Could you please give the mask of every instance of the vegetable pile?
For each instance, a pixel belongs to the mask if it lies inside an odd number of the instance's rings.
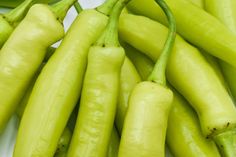
[[[16,113],[20,120],[13,157],[183,157],[236,157],[236,109],[235,105],[236,93],[236,0],[230,0],[114,0],[107,0],[100,6],[96,8],[83,10],[77,0],[1,0],[0,6],[13,8],[8,12],[0,15],[0,136],[3,132],[12,115]],[[78,14],[66,34],[62,23],[67,11],[73,6],[77,9]],[[62,40],[58,48],[53,48],[52,44]]]

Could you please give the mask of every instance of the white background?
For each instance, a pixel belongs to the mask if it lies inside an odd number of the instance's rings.
[[[7,126],[3,134],[0,135],[0,157],[12,157],[13,150],[16,136],[17,132],[18,124],[19,124],[19,120],[17,116],[13,116]],[[79,0],[80,3],[83,9],[89,8],[93,8],[101,4],[104,0]],[[74,8],[72,7],[69,11],[64,21],[64,25],[66,30],[68,29],[70,25],[73,21],[77,15],[77,14]],[[4,9],[0,9],[0,13],[1,12],[7,11]]]

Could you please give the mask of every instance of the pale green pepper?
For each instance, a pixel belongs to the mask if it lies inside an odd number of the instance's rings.
[[[196,114],[185,99],[175,90],[172,87],[172,91],[174,92],[174,97],[171,110],[169,115],[167,131],[167,144],[171,150],[175,157],[220,157],[220,155],[215,144],[211,139],[207,139],[202,135],[199,120]],[[132,48],[132,51],[126,51],[129,55],[131,60],[133,61],[135,66],[136,66],[138,71],[143,71],[140,74],[145,80],[151,72],[153,68],[154,64],[148,57],[142,54],[136,49]],[[138,62],[142,62],[141,66]]]
[[[205,0],[205,9],[211,14],[217,18],[229,28],[229,30],[236,34],[236,1],[234,0],[223,0],[225,1],[217,0]],[[234,98],[235,100],[236,98],[236,82],[235,84],[236,76],[236,69],[230,65],[225,62],[221,61],[220,60],[220,64],[226,80],[228,82],[229,86],[230,89]]]
[[[186,0],[166,0],[166,2],[172,10],[177,22],[177,32],[187,40],[193,44],[203,49],[207,52],[218,58],[227,62],[236,68],[236,36],[234,35],[217,19],[193,4]],[[160,6],[156,5],[154,0],[146,0],[144,4],[142,0],[132,0],[128,7],[131,11],[137,14],[146,16],[159,21],[164,24],[167,24],[166,18],[162,12]]]
[[[70,115],[78,100],[82,86],[83,79],[86,68],[88,51],[90,46],[95,42],[104,29],[107,24],[108,19],[106,15],[95,10],[95,9],[82,11],[77,17],[68,31],[61,44],[48,61],[37,80],[30,97],[21,122],[15,148],[14,157],[29,157],[33,156],[50,157],[55,153],[58,142],[70,116]]]
[[[215,137],[223,132],[227,132],[236,127],[236,110],[232,99],[212,67],[210,65],[197,49],[185,42],[181,37],[177,36],[175,44],[167,69],[167,77],[170,82],[187,99],[197,112],[199,117],[203,135],[207,137]],[[123,40],[124,40],[147,55],[155,61],[159,56],[165,41],[167,33],[167,29],[162,25],[148,18],[132,15],[124,14],[120,20],[120,34]],[[229,144],[228,148],[234,145]],[[235,135],[231,135],[232,138]]]
[[[46,53],[46,49],[52,44],[61,39],[64,34],[63,28],[61,24],[57,19],[58,17],[54,15],[48,6],[40,4],[37,4],[32,7],[22,22],[18,26],[4,45],[1,50],[0,57],[0,95],[1,99],[0,110],[0,132],[4,129],[5,125],[8,121],[11,116],[15,111],[29,84],[42,62]],[[42,12],[41,15],[37,13]],[[35,48],[32,50],[32,46]]]

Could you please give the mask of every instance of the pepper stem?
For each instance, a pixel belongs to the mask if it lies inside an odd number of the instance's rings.
[[[156,63],[152,72],[148,78],[149,81],[152,81],[160,84],[164,86],[166,86],[166,79],[165,72],[169,56],[170,56],[172,49],[174,45],[176,33],[176,26],[175,19],[171,11],[167,5],[164,1],[165,0],[155,0],[165,13],[165,14],[167,17],[169,24],[169,30],[168,37],[165,43],[164,47],[160,56]]]
[[[102,5],[96,8],[97,11],[102,13],[106,15],[110,15],[111,12],[113,7],[116,3],[118,0],[106,0]]]
[[[74,6],[76,10],[76,11],[78,14],[83,11],[82,7],[81,6],[77,0],[74,4]]]
[[[24,17],[31,6],[37,2],[36,0],[26,0],[23,2],[17,7],[9,12],[5,14],[4,15],[5,19],[13,26],[16,26]]]
[[[58,3],[56,3],[53,5],[52,6],[51,10],[53,11],[58,18],[61,23],[64,19],[67,13],[67,12],[69,9],[77,0],[63,0],[59,1]]]
[[[107,27],[106,28],[102,35],[100,37],[95,44],[95,45],[100,46],[104,46],[102,47],[109,46],[119,46],[118,31],[118,24],[120,15],[123,9],[130,0],[119,0],[115,5],[111,12]]]
[[[223,157],[236,157],[236,129],[232,130],[230,130],[219,134],[214,137],[214,140],[218,147],[222,156]]]

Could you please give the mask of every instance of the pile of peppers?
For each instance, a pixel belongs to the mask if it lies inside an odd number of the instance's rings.
[[[0,15],[0,137],[4,135],[11,117],[16,114],[20,120],[14,148],[13,157],[236,157],[236,25],[236,0],[107,0],[97,8],[91,9],[82,9],[78,0],[0,0],[0,7],[12,8],[7,12]],[[64,31],[63,21],[70,7],[75,7],[78,14],[67,32]],[[52,45],[58,41],[62,41],[56,49]]]

